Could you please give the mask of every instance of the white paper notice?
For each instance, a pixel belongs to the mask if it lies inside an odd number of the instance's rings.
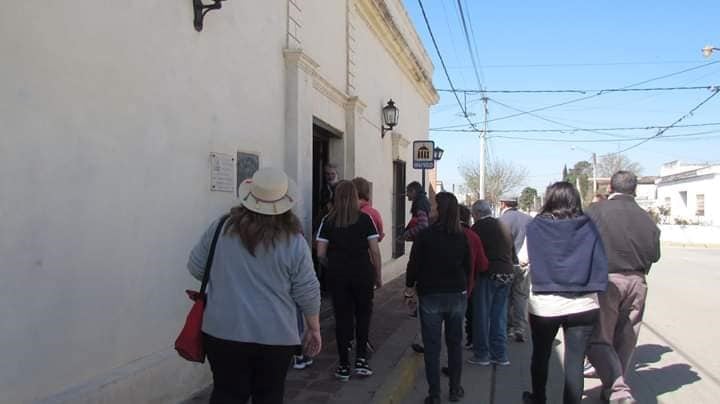
[[[219,153],[211,153],[210,156],[210,181],[211,191],[230,192],[235,192],[235,159],[232,155]]]

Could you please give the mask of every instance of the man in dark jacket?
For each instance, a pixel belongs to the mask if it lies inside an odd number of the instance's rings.
[[[636,175],[626,171],[618,171],[611,178],[609,199],[593,204],[586,212],[596,224],[602,239],[608,259],[608,269],[609,275],[607,291],[599,294],[600,314],[598,325],[592,337],[588,351],[588,356],[602,381],[604,389],[603,394],[613,404],[626,404],[635,402],[625,379],[626,372],[630,365],[630,360],[636,344],[644,311],[647,289],[645,278],[651,267],[660,257],[660,231],[647,212],[638,206],[634,199],[637,182]]]
[[[512,338],[519,342],[524,342],[526,339],[526,333],[528,330],[528,309],[529,279],[527,275],[527,267],[522,267],[519,265],[513,265],[513,271],[514,275],[510,293],[508,309],[508,338]],[[513,242],[515,253],[519,252],[525,240],[527,226],[532,221],[532,217],[518,210],[518,198],[513,196],[511,197],[500,197],[501,213],[499,220],[509,228]]]
[[[472,205],[472,215],[475,221],[472,228],[479,236],[483,244],[489,263],[488,271],[480,274],[476,281],[471,300],[473,307],[473,357],[466,362],[475,365],[485,366],[495,363],[499,365],[509,365],[506,343],[507,337],[506,333],[508,296],[513,276],[513,245],[509,229],[497,219],[491,216],[491,209],[487,201],[479,201]]]
[[[415,180],[407,185],[406,192],[407,199],[412,202],[411,209],[411,213],[412,217],[405,229],[402,238],[406,241],[414,241],[415,238],[421,231],[429,226],[429,217],[431,209],[431,205],[426,193],[421,184],[416,181]]]

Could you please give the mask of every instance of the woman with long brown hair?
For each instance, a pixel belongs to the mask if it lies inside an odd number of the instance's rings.
[[[252,397],[252,403],[283,403],[284,383],[291,358],[300,340],[296,315],[299,306],[307,326],[302,342],[308,355],[316,355],[321,349],[319,318],[320,298],[319,284],[315,275],[309,246],[302,234],[300,223],[291,210],[297,198],[295,183],[280,170],[268,168],[257,171],[251,180],[246,180],[239,188],[240,206],[232,208],[217,242],[209,278],[207,303],[202,326],[206,351],[213,375],[214,384],[210,403],[246,403]],[[188,269],[195,278],[202,279],[214,232],[222,219],[212,223],[190,254]]]
[[[317,234],[317,257],[327,267],[326,280],[331,293],[336,324],[336,336],[339,358],[339,365],[334,375],[341,381],[347,381],[350,377],[349,347],[355,328],[356,356],[354,374],[362,376],[369,376],[373,374],[368,362],[367,346],[374,292],[374,287],[381,287],[381,258],[378,243],[379,234],[370,216],[360,211],[358,193],[352,182],[344,180],[336,184],[333,207],[329,214],[323,219]]]
[[[412,247],[407,268],[405,296],[413,296],[416,292],[420,301],[419,312],[424,350],[426,377],[429,387],[425,404],[441,403],[440,368],[440,359],[443,325],[448,356],[449,392],[450,401],[459,401],[464,395],[464,390],[461,385],[463,324],[467,305],[467,295],[468,281],[472,265],[469,245],[464,231],[460,223],[457,198],[449,192],[441,192],[436,195],[437,217],[429,227],[417,234]]]

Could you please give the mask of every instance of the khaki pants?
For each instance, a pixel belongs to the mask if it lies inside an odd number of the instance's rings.
[[[647,290],[644,274],[637,272],[631,273],[610,273],[607,291],[599,294],[600,314],[597,327],[591,338],[587,354],[590,361],[595,368],[603,384],[604,389],[610,393],[609,399],[617,399],[625,397],[632,397],[630,389],[625,380],[626,373],[631,363],[631,358],[636,345],[644,312]]]

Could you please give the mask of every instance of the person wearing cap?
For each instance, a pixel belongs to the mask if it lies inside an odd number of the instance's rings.
[[[493,217],[491,208],[487,201],[481,200],[472,204],[471,213],[475,222],[472,228],[481,239],[489,264],[487,272],[480,273],[476,280],[471,299],[473,307],[473,356],[466,361],[471,365],[487,366],[493,363],[503,366],[510,364],[507,352],[507,337],[506,333],[508,296],[513,276],[513,245],[509,228],[497,219]]]
[[[508,312],[508,337],[513,339],[518,342],[524,342],[526,339],[526,334],[528,330],[528,308],[529,280],[527,276],[527,269],[518,265],[516,257],[514,259],[513,274],[514,272],[513,282],[510,293]],[[500,198],[501,210],[499,220],[509,228],[513,241],[514,255],[520,251],[525,239],[527,226],[532,221],[532,217],[518,210],[518,198],[515,196],[504,196]]]
[[[320,289],[313,267],[310,249],[302,233],[300,222],[291,210],[298,198],[295,184],[282,170],[264,167],[242,183],[238,190],[240,205],[231,209],[217,243],[209,278],[207,302],[202,326],[205,348],[213,376],[214,385],[209,403],[246,403],[250,400],[262,403],[282,403],[286,376],[292,355],[301,341],[298,334],[297,307],[302,311],[307,327],[302,341],[306,354],[313,356],[318,354],[322,344],[319,325]],[[189,254],[188,269],[196,279],[201,280],[214,232],[222,219],[215,219]]]
[[[321,221],[316,238],[318,258],[327,269],[326,278],[332,299],[335,322],[339,364],[335,372],[336,378],[342,381],[348,381],[351,375],[349,352],[350,342],[355,332],[356,350],[356,358],[353,374],[361,376],[369,376],[373,374],[368,362],[368,341],[374,293],[374,287],[382,287],[381,268],[381,257],[378,243],[379,235],[371,217],[360,211],[358,192],[351,181],[343,180],[336,185],[332,211]]]

